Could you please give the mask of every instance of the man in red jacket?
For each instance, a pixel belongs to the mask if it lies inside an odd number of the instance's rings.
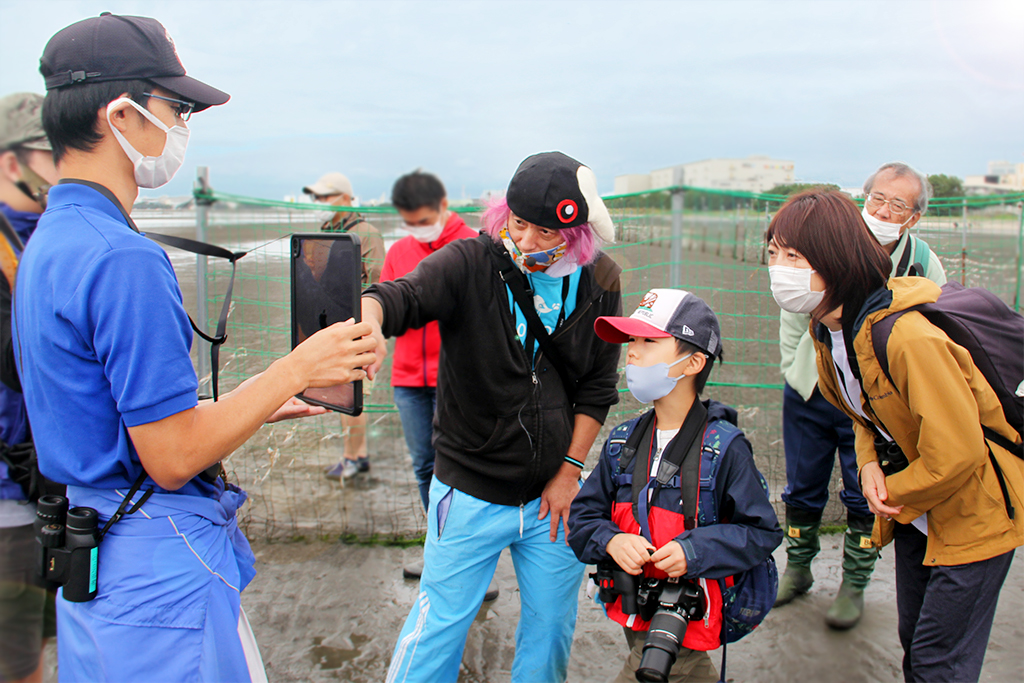
[[[424,328],[412,329],[395,339],[391,382],[394,389],[394,400],[399,413],[424,508],[428,508],[428,494],[434,467],[434,450],[432,444],[433,419],[435,408],[440,334],[437,322],[430,322]],[[409,273],[426,257],[454,240],[477,237],[479,232],[468,227],[459,215],[449,210],[445,188],[436,176],[418,170],[398,178],[393,187],[392,202],[403,220],[403,228],[410,234],[392,245],[385,257],[380,282],[394,280]],[[418,578],[423,563],[404,567],[404,575],[408,578]]]

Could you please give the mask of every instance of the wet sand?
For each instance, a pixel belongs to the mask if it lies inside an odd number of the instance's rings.
[[[382,681],[397,636],[417,593],[417,582],[401,579],[401,563],[417,558],[421,549],[316,543],[308,544],[263,544],[255,546],[259,573],[243,596],[243,604],[257,636],[270,681]],[[841,580],[841,535],[823,537],[823,549],[813,567],[816,583],[808,595],[772,612],[755,632],[729,648],[727,671],[729,681],[788,681],[901,682],[901,648],[898,641],[892,550],[884,551],[867,592],[865,617],[851,632],[834,632],[824,625],[824,615]],[[506,551],[500,560],[496,578],[502,593],[496,601],[484,604],[468,636],[460,682],[509,682],[519,601],[511,560]],[[1024,569],[1019,559],[1012,567],[1000,599],[981,680],[992,683],[1024,681]],[[581,590],[579,615],[569,671],[569,682],[610,681],[618,672],[626,651],[622,633]],[[782,547],[775,554],[782,571],[786,558]],[[718,667],[721,651],[711,654]]]

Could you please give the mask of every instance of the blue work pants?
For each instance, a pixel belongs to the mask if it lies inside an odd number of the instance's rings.
[[[411,458],[424,509],[429,509],[429,490],[433,474],[435,452],[432,444],[433,420],[436,407],[436,387],[410,387],[394,386],[393,391],[394,401],[399,413],[406,442]]]
[[[844,487],[840,494],[841,501],[852,514],[864,517],[872,514],[860,490],[852,424],[848,417],[825,399],[816,387],[810,399],[805,402],[799,393],[786,383],[783,400],[783,429],[787,482],[781,498],[786,504],[806,510],[820,512],[827,504],[836,451],[838,452]]]
[[[176,494],[155,494],[136,512],[113,524],[100,544],[98,556],[97,597],[90,602],[67,602],[61,594],[57,600],[59,676],[62,683],[140,681],[250,683],[250,670],[239,634],[240,592],[254,576],[254,558],[236,523],[236,512],[246,495],[236,489],[222,492],[219,500]],[[119,492],[67,487],[70,503],[98,509],[101,521],[111,516],[121,500]]]
[[[585,568],[566,544],[561,525],[555,542],[550,541],[550,516],[538,521],[540,498],[519,507],[488,503],[443,484],[435,477],[431,485],[428,529],[419,594],[398,639],[388,673],[387,683],[453,683],[457,680],[468,631],[482,603],[502,550],[509,546],[520,591],[521,611],[515,638],[515,655],[511,675],[511,683],[561,683],[565,680],[577,614],[578,593]]]

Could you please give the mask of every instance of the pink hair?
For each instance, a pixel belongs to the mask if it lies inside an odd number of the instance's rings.
[[[586,265],[596,258],[601,244],[600,240],[594,233],[589,223],[585,223],[576,227],[560,229],[560,234],[564,237],[567,249],[565,257],[581,265]],[[502,229],[506,227],[511,211],[504,196],[489,201],[482,218],[484,231],[496,241],[501,242],[499,234]]]

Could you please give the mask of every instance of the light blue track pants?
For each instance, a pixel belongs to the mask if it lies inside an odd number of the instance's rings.
[[[540,498],[520,507],[488,503],[443,484],[435,476],[429,494],[428,529],[420,591],[396,644],[387,679],[388,683],[453,683],[457,680],[468,631],[482,603],[502,550],[509,546],[520,591],[521,612],[516,634],[516,648],[511,679],[513,683],[560,683],[565,680],[577,614],[578,594],[584,568],[566,544],[561,527],[556,542],[550,540],[550,516],[539,521]]]

